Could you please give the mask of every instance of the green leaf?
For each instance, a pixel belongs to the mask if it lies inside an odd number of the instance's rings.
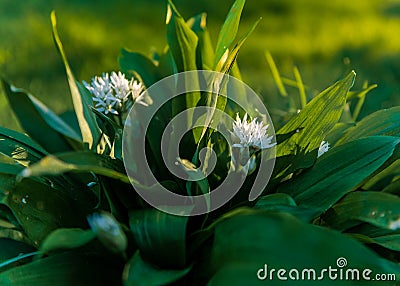
[[[41,102],[31,95],[26,93],[22,90],[14,87],[3,81],[3,86],[11,106],[25,131],[44,148],[50,152],[57,152],[71,150],[71,146],[78,150],[83,148],[80,136],[68,125]]]
[[[319,158],[314,166],[309,170],[291,180],[279,186],[278,191],[291,195],[299,206],[307,207],[317,210],[321,213],[329,208],[348,192],[352,190],[382,165],[392,154],[396,146],[400,142],[400,138],[381,136],[374,136],[353,141],[333,148]]]
[[[0,276],[0,285],[5,286],[32,286],[55,285],[59,286],[82,285],[121,285],[120,271],[122,271],[120,263],[117,263],[111,259],[107,259],[103,257],[94,256],[90,256],[86,254],[74,253],[68,252],[40,259],[22,266],[16,267],[1,273]]]
[[[81,152],[70,152],[57,154],[57,156],[50,155],[44,158],[37,163],[25,169],[20,175],[21,178],[48,175],[59,175],[68,172],[86,173],[91,172],[101,175],[120,180],[126,183],[130,183],[129,179],[123,172],[123,167],[120,161],[114,160],[107,156],[100,155],[89,151],[83,151]]]
[[[100,130],[97,124],[96,119],[93,113],[90,108],[93,104],[91,96],[87,90],[81,84],[77,83],[70,67],[65,53],[59,36],[57,31],[56,22],[56,16],[53,10],[51,14],[51,18],[53,37],[54,41],[63,61],[67,75],[69,85],[70,89],[75,112],[78,121],[81,134],[83,141],[89,145],[89,148],[95,148],[94,144],[97,142],[100,135]]]
[[[235,63],[240,49],[249,36],[250,36],[257,26],[261,19],[260,17],[250,28],[239,40],[232,49],[230,53],[229,50],[230,49],[226,49],[225,53],[218,62],[215,69],[217,72],[228,73],[230,72]]]
[[[167,38],[168,44],[171,50],[176,64],[179,72],[184,71],[197,70],[196,59],[196,51],[198,39],[195,33],[184,20],[177,10],[173,3],[170,1],[168,1],[167,24]]]
[[[400,107],[392,107],[392,108],[380,110],[367,116],[364,118],[354,126],[349,128],[346,132],[344,136],[338,141],[336,145],[338,145],[360,138],[375,135],[400,136]]]
[[[330,145],[331,146],[335,146],[337,142],[338,141],[342,138],[347,129],[355,125],[354,123],[348,123],[338,122],[331,130],[327,135],[325,139]]]
[[[286,134],[298,130],[290,139],[283,144],[278,145],[277,152],[277,156],[280,156],[295,153],[298,148],[307,152],[311,151],[319,147],[327,134],[338,121],[346,102],[346,94],[353,84],[355,76],[353,71],[342,80],[336,83],[322,92],[310,101],[302,111],[289,120],[276,134]]]
[[[276,193],[260,197],[260,198],[256,203],[253,208],[256,209],[274,212],[288,213],[305,222],[309,222],[316,216],[316,212],[307,208],[299,207],[296,204],[293,198],[286,194],[282,193]]]
[[[214,51],[211,40],[210,34],[207,28],[206,23],[206,19],[207,13],[203,13],[191,18],[187,22],[188,26],[195,32],[198,38],[197,55],[197,60],[199,67],[204,70],[212,70],[214,66]]]
[[[215,69],[217,72],[212,80],[211,85],[213,88],[213,90],[207,94],[206,102],[206,106],[211,107],[210,111],[207,114],[203,130],[200,136],[196,138],[196,142],[200,143],[204,136],[212,121],[219,122],[221,114],[219,112],[215,113],[214,109],[218,109],[224,111],[227,103],[227,97],[223,95],[228,92],[220,92],[227,88],[227,78],[222,78],[223,74],[228,74],[231,70],[234,65],[239,51],[241,47],[244,43],[248,37],[254,30],[258,24],[260,20],[257,20],[253,25],[243,37],[238,41],[230,53],[228,49],[225,52],[225,53],[218,63]],[[237,86],[235,83],[231,91],[239,92],[243,90],[243,86]]]
[[[271,70],[272,75],[276,84],[281,95],[281,96],[286,97],[288,94],[282,81],[279,71],[271,54],[268,50],[265,54],[267,62]],[[296,86],[298,86],[298,82],[296,80],[295,85]]]
[[[0,265],[8,260],[23,254],[34,252],[36,249],[29,245],[28,244],[17,241],[10,239],[4,238],[0,238]],[[6,270],[2,267],[0,267],[0,272]]]
[[[22,171],[23,170],[23,166],[19,165],[15,165],[0,163],[0,201],[15,187],[16,181],[16,175]]]
[[[266,280],[257,280],[257,272],[262,269],[260,275],[264,275],[265,264],[269,270],[282,268],[288,271],[283,275],[289,278],[288,273],[291,269],[298,269],[301,277],[301,270],[313,268],[316,272],[316,276],[320,276],[322,270],[329,267],[336,268],[338,258],[343,257],[348,261],[349,267],[362,270],[367,268],[376,273],[399,273],[400,267],[396,264],[383,259],[357,241],[339,233],[325,228],[303,223],[288,214],[281,214],[250,210],[245,212],[236,212],[218,223],[215,228],[214,240],[209,261],[205,261],[201,273],[215,273],[207,285],[230,285],[229,281],[234,285],[241,285],[241,281],[247,285],[258,285],[272,283],[271,285],[286,285],[289,281],[279,281],[275,273],[268,271]],[[337,285],[337,281],[330,280],[326,272],[323,280],[314,283],[316,285]],[[305,281],[298,281],[297,285],[314,285],[312,279]],[[341,281],[339,285],[354,285],[354,281]],[[378,285],[386,285],[387,281],[380,283],[373,281]],[[361,285],[366,282],[362,281]]]
[[[61,250],[77,248],[82,246],[88,243],[94,239],[97,235],[91,230],[84,230],[77,228],[60,228],[50,233],[43,242],[40,247],[40,253],[45,254],[52,252],[56,250]]]
[[[400,251],[400,234],[392,234],[390,235],[380,236],[376,237],[372,237],[370,238],[373,242],[386,248],[392,250],[396,251]]]
[[[368,86],[368,84],[361,89],[362,90],[356,91],[352,91],[348,92],[347,99],[348,100],[350,100],[358,98],[358,99],[363,98],[367,95],[367,93],[374,89],[379,85],[375,84]]]
[[[186,263],[186,237],[187,225],[189,217],[177,216],[173,215],[153,209],[144,209],[131,212],[129,215],[129,219],[130,227],[137,245],[143,258],[155,265],[169,269],[182,269]]]
[[[43,148],[26,135],[0,126],[0,149],[2,153],[20,162],[23,161],[28,164],[31,162],[35,162],[39,160],[44,156],[48,154]]]
[[[373,190],[380,191],[384,189],[389,186],[392,182],[394,180],[400,176],[400,159],[397,159],[377,174],[368,180],[362,187],[363,189],[373,191]]]
[[[196,55],[198,39],[195,33],[189,26],[181,16],[172,2],[173,1],[168,0],[167,25],[167,37],[168,45],[171,51],[178,70],[178,72],[197,70]],[[184,110],[196,107],[201,97],[200,92],[196,91],[185,93],[185,96],[177,96],[172,99],[172,115],[173,117]],[[181,84],[188,87],[191,90],[199,90],[194,87],[200,87],[196,73],[192,74],[185,74],[183,82],[178,82],[177,85]],[[188,114],[187,122],[189,129],[192,125],[193,112],[191,110]]]
[[[277,193],[275,194],[274,194],[263,196],[258,199],[256,205],[254,206],[259,207],[264,207],[268,206],[281,205],[296,206],[296,203],[292,197],[286,194],[282,193]]]
[[[38,246],[45,237],[53,230],[62,227],[84,227],[86,224],[86,219],[81,209],[77,206],[77,202],[72,199],[72,194],[59,191],[43,183],[29,179],[25,179],[17,185],[9,194],[5,200],[6,205],[10,208],[31,241],[33,245]]]
[[[159,268],[144,261],[140,255],[138,250],[130,260],[125,268],[124,272],[123,281],[125,286],[136,286],[159,285],[168,285],[172,283],[185,276],[190,270],[190,268],[186,268],[181,270]]]
[[[220,31],[217,42],[215,56],[215,61],[214,65],[216,66],[226,51],[230,47],[234,40],[235,40],[239,25],[241,14],[246,0],[236,0],[231,8],[223,25]]]
[[[394,182],[392,182],[383,189],[382,192],[397,194],[399,194],[400,186],[400,178],[397,178],[392,181]]]
[[[302,109],[306,106],[307,102],[306,94],[305,92],[305,88],[299,71],[297,67],[295,66],[293,69],[294,75],[296,79],[298,90],[299,90],[300,104],[301,109]]]
[[[396,220],[400,219],[400,198],[397,196],[385,193],[377,192],[351,192],[344,197],[340,202],[335,205],[322,216],[323,220],[331,227],[341,231],[343,231],[362,223],[365,222],[381,228],[390,229],[395,229]]]
[[[132,74],[137,77],[139,76],[143,82],[146,87],[149,87],[158,81],[160,78],[157,67],[150,59],[145,56],[141,54],[136,52],[132,52],[125,49],[122,49],[119,56],[118,61],[119,65],[124,73]]]

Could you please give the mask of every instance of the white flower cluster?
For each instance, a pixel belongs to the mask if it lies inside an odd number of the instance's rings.
[[[143,96],[142,92],[144,88],[142,83],[138,82],[132,78],[130,81],[126,79],[124,74],[120,72],[112,72],[111,75],[105,73],[101,76],[96,76],[92,78],[91,84],[83,81],[84,86],[89,90],[93,97],[93,101],[95,104],[95,109],[107,115],[109,113],[117,115],[127,110],[130,104],[137,102],[146,105],[146,104],[143,100]]]
[[[264,125],[263,122],[257,122],[255,117],[251,122],[247,122],[247,113],[243,116],[243,120],[240,119],[239,114],[237,114],[236,120],[233,124],[233,133],[236,138],[240,141],[240,143],[236,143],[231,146],[236,147],[246,147],[253,148],[257,150],[270,148],[276,145],[276,143],[272,143],[273,136],[268,136],[267,130],[270,125]]]

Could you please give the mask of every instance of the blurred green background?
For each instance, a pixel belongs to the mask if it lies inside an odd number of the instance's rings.
[[[265,58],[265,51],[270,50],[283,76],[293,78],[293,65],[298,67],[305,83],[319,91],[330,85],[350,69],[355,69],[357,73],[356,87],[361,87],[362,82],[377,83],[378,87],[369,94],[360,115],[364,116],[378,109],[400,104],[400,0],[333,0],[329,1],[313,0],[248,0],[244,9],[239,34],[245,32],[256,19],[263,18],[256,30],[242,48],[238,60],[244,80],[264,98],[267,103],[278,104],[281,110],[288,104],[280,98]],[[82,1],[74,0],[0,0],[0,75],[15,85],[28,90],[60,114],[72,109],[64,70],[52,40],[49,16],[52,9],[56,11],[59,32],[72,67],[78,79],[89,81],[92,76],[107,71],[118,70],[117,58],[121,47],[148,54],[154,51],[161,51],[165,45],[165,28],[166,0],[115,0],[111,1],[87,0]],[[234,0],[174,0],[175,4],[186,19],[201,12],[208,12],[208,26],[215,44],[221,25]],[[0,125],[18,128],[2,96],[0,100]],[[289,88],[289,92],[296,98],[298,90]],[[309,91],[307,96],[312,97],[314,91]]]

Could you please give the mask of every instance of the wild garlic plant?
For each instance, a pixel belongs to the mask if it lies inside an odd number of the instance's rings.
[[[360,120],[350,112],[355,104],[358,111],[370,87],[351,91],[355,78],[355,72],[344,73],[343,78],[315,96],[307,91],[296,76],[296,85],[299,89],[281,100],[299,95],[301,106],[292,106],[281,119],[268,118],[266,106],[258,95],[251,97],[248,85],[237,85],[241,75],[237,60],[239,51],[258,23],[254,24],[244,36],[237,38],[238,27],[245,0],[235,0],[213,47],[204,12],[187,20],[182,17],[172,2],[168,1],[166,29],[167,47],[152,58],[122,48],[118,61],[121,70],[96,76],[89,83],[75,79],[57,31],[55,12],[51,16],[54,40],[64,62],[75,113],[73,120],[67,120],[56,114],[34,96],[2,80],[5,97],[24,131],[18,132],[0,126],[0,285],[255,285],[279,280],[268,269],[279,269],[285,280],[303,280],[307,286],[315,274],[324,286],[332,283],[327,269],[335,269],[346,274],[365,273],[357,281],[342,279],[339,285],[364,285],[369,278],[375,286],[399,285],[400,205],[399,151],[400,141],[400,106],[378,111]],[[165,101],[166,94],[190,84],[195,87]],[[160,90],[151,88],[168,78],[172,80]],[[197,88],[209,79],[211,90]],[[375,279],[377,274],[388,279],[384,281]],[[147,166],[152,175],[143,176]],[[223,204],[214,208],[222,197]],[[148,197],[158,200],[156,205]],[[240,166],[239,172],[231,165]],[[172,195],[176,200],[166,201]],[[290,98],[289,105],[297,101]]]

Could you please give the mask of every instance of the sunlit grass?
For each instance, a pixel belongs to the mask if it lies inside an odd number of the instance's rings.
[[[400,38],[395,36],[400,30],[400,19],[396,13],[396,2],[375,0],[367,1],[316,1],[312,0],[282,1],[248,1],[243,14],[241,31],[245,31],[256,18],[263,17],[261,22],[240,53],[238,60],[247,81],[250,85],[269,98],[277,97],[278,92],[268,71],[264,55],[265,51],[269,50],[278,64],[283,75],[292,76],[293,64],[298,66],[305,83],[312,82],[316,88],[321,89],[341,76],[350,68],[357,68],[361,79],[380,83],[381,88],[376,89],[379,100],[367,98],[365,114],[383,107],[400,103],[398,96],[393,95],[399,80],[392,76],[392,69],[397,69],[399,62],[397,54],[400,46]],[[67,95],[64,88],[66,83],[61,64],[54,50],[50,34],[49,13],[54,8],[59,18],[59,28],[73,68],[80,79],[86,79],[105,70],[109,71],[117,69],[116,60],[120,48],[125,47],[148,54],[153,50],[161,51],[166,43],[162,40],[164,33],[165,2],[161,1],[139,1],[135,3],[121,0],[109,2],[77,1],[58,1],[52,5],[44,1],[28,2],[19,0],[11,1],[7,0],[0,3],[0,23],[3,28],[0,32],[0,74],[14,80],[16,84],[30,90],[40,98],[58,98],[49,104],[58,112],[63,112],[70,108],[70,104],[62,101]],[[179,0],[175,3],[187,17],[204,11],[208,12],[208,19],[212,40],[216,41],[218,28],[222,23],[222,18],[233,1],[229,0],[219,1],[217,6],[210,0],[188,6],[183,0]],[[344,57],[350,58],[350,63],[347,67],[343,62]]]

